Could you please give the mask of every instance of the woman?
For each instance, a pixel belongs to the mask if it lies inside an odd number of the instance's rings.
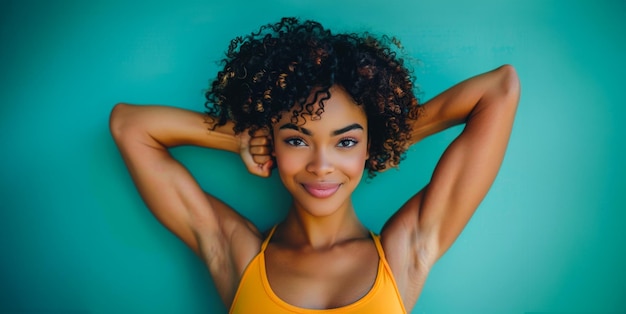
[[[110,129],[142,198],[155,216],[205,261],[222,299],[233,313],[305,313],[318,311],[364,313],[409,313],[416,303],[431,267],[454,242],[489,189],[503,159],[519,99],[519,83],[514,69],[507,65],[464,81],[419,106],[409,72],[389,45],[395,41],[385,38],[379,39],[367,34],[333,34],[315,22],[286,18],[277,23],[264,26],[256,33],[232,41],[222,70],[207,93],[208,115],[164,106],[116,105],[111,114]],[[249,172],[261,176],[269,176],[274,166],[293,200],[288,216],[268,232],[262,233],[250,222],[217,198],[203,191],[188,171],[168,153],[168,148],[180,145],[195,145],[239,153]],[[446,149],[434,171],[431,180],[391,216],[378,236],[368,231],[355,215],[351,197],[366,168],[370,176],[398,164],[409,146],[428,136],[464,122],[465,129]]]

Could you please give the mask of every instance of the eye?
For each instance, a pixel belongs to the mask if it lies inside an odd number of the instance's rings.
[[[346,138],[340,140],[337,146],[339,147],[346,148],[354,146],[359,142],[357,140],[350,138]]]
[[[295,137],[293,138],[289,138],[284,141],[287,144],[291,146],[306,146],[306,143],[300,138]]]

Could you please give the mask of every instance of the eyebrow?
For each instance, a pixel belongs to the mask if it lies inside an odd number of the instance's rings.
[[[279,127],[279,130],[286,129],[290,129],[295,130],[309,136],[313,135],[313,133],[309,130],[305,128],[301,127],[298,126],[292,123],[288,123]],[[363,128],[360,124],[356,123],[352,124],[337,130],[335,130],[331,132],[332,136],[336,136],[347,132],[352,130],[357,129],[363,130]]]
[[[356,123],[351,124],[343,128],[336,130],[332,132],[332,135],[335,136],[345,133],[352,130],[357,129],[363,130],[363,128],[360,124]]]
[[[300,127],[292,123],[288,123],[279,127],[279,130],[288,129],[290,129],[295,130],[309,136],[313,135],[311,134],[313,133],[309,130],[305,128]]]

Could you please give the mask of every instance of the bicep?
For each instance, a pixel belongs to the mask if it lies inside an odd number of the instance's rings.
[[[210,201],[192,176],[183,165],[171,157],[166,149],[152,146],[143,142],[126,140],[127,141],[117,143],[133,180],[140,194],[146,205],[158,220],[167,228],[197,253],[199,249],[197,239],[194,230],[194,225],[201,224],[208,230],[217,231],[217,218],[214,213],[213,207]]]
[[[232,210],[220,201],[205,193],[187,169],[170,155],[169,147],[186,144],[224,148],[222,144],[233,140],[223,140],[229,135],[216,132],[208,133],[203,114],[172,107],[162,106],[142,106],[119,104],[111,111],[110,124],[111,133],[127,166],[129,172],[144,202],[158,220],[197,253],[200,253],[199,237],[206,237],[203,241],[203,247],[208,246],[212,252],[224,251],[214,247],[219,243],[224,243],[222,237],[229,233],[225,226],[233,225],[229,221],[236,223],[246,223],[241,219],[235,219],[238,215],[229,215]]]
[[[421,245],[427,242],[429,250],[436,250],[429,255],[437,259],[449,248],[465,226],[486,194],[494,180],[503,158],[511,130],[519,96],[519,83],[512,67],[506,66],[461,82],[423,105],[425,116],[420,118],[413,133],[418,140],[454,125],[462,122],[466,123],[462,132],[447,148],[442,155],[427,185],[401,208],[397,214],[407,226],[408,234],[414,235],[411,243]]]
[[[515,74],[505,70],[491,82],[493,88],[481,95],[476,104],[469,112],[466,124],[462,132],[446,149],[436,167],[430,181],[423,191],[423,196],[419,205],[418,228],[425,230],[432,230],[430,235],[436,237],[438,245],[438,258],[449,248],[461,232],[487,193],[495,178],[502,162],[511,131],[519,97]],[[484,88],[479,84],[477,88]]]

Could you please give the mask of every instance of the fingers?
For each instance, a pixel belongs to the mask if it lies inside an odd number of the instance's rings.
[[[262,164],[255,164],[249,167],[248,166],[248,171],[253,174],[256,175],[263,177],[269,177],[271,173],[271,169],[273,164],[273,160],[268,160],[268,161]]]
[[[266,129],[257,130],[251,137],[245,130],[241,135],[241,157],[249,172],[258,176],[267,177],[271,174],[271,170],[273,163],[271,153],[272,155],[272,145],[269,133]]]
[[[271,145],[271,141],[268,135],[268,132],[264,130],[258,130],[254,135],[249,142],[249,151],[252,156],[255,163],[260,164],[264,164],[270,160],[271,160],[271,152],[272,150]]]
[[[271,148],[269,144],[265,145],[251,145],[249,148],[250,154],[253,155],[270,155],[271,153]]]
[[[255,134],[250,140],[250,146],[259,146],[268,145],[270,144],[270,140],[268,135],[259,135]]]
[[[252,155],[252,156],[254,163],[259,164],[264,164],[267,162],[272,160],[270,155]]]
[[[260,176],[265,177],[266,177],[270,176],[273,163],[272,159],[262,164],[261,168],[261,172]]]

